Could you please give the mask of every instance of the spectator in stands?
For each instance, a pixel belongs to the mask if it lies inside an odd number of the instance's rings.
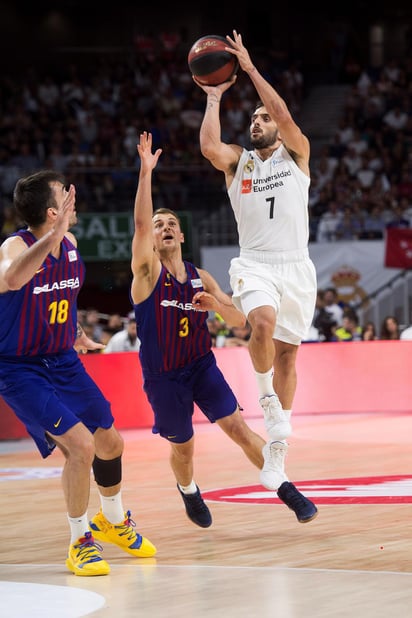
[[[342,322],[342,326],[336,330],[336,336],[338,341],[346,342],[349,341],[362,341],[362,330],[359,324],[359,319],[355,311],[349,308],[344,311]]]
[[[317,295],[316,304],[313,322],[313,327],[318,331],[318,340],[323,342],[337,341],[336,334],[337,322],[334,313],[326,310],[325,303],[325,290],[318,290]]]
[[[335,287],[329,287],[324,290],[324,294],[323,298],[325,310],[331,314],[338,327],[342,325],[343,317],[343,307],[339,304],[338,299],[338,295],[337,291]]]
[[[245,325],[243,326],[232,327],[226,336],[225,343],[225,347],[233,347],[240,346],[247,347],[249,343],[251,332],[250,324],[246,321]]]
[[[343,218],[343,215],[338,203],[334,200],[329,203],[327,211],[320,216],[317,233],[317,242],[331,242],[336,240],[336,231]]]
[[[212,345],[212,347],[216,347],[216,342],[219,331],[220,324],[216,317],[213,315],[208,317],[207,321],[207,325],[209,333],[211,337]]]
[[[406,125],[408,120],[408,114],[403,110],[399,104],[396,104],[395,106],[387,111],[383,118],[383,122],[391,129],[394,131],[398,131],[403,129]]]
[[[370,161],[370,155],[368,155],[369,150],[364,152],[361,156],[361,164],[360,168],[356,171],[356,178],[359,182],[362,189],[369,189],[373,185],[376,175],[375,170],[369,165]]]
[[[360,238],[363,240],[369,240],[382,239],[384,234],[385,224],[381,214],[382,210],[379,206],[375,205],[366,215],[364,219],[363,226],[363,230]]]
[[[361,336],[362,341],[371,341],[379,339],[376,332],[376,328],[374,322],[370,321],[368,321],[363,327],[362,329]]]
[[[123,330],[123,320],[120,314],[116,313],[112,314],[110,314],[107,320],[107,324],[106,327],[112,334],[113,335],[118,332]]]
[[[90,338],[96,342],[100,342],[101,340],[102,331],[103,327],[100,321],[100,315],[97,309],[93,307],[88,307],[85,312],[84,319],[82,325],[85,330]]]
[[[325,150],[320,157],[314,170],[313,175],[317,180],[317,184],[320,190],[325,186],[325,184],[331,181],[337,165],[337,160],[333,158],[328,156],[327,150]]]
[[[380,332],[380,340],[400,340],[400,328],[399,323],[396,317],[392,315],[387,315],[382,322]]]
[[[103,326],[101,336],[100,343],[102,343],[106,347],[113,335],[113,333],[106,327],[108,326]],[[105,352],[105,348],[104,348],[100,351],[103,353]]]
[[[16,231],[24,225],[22,221],[19,218],[14,208],[10,205],[5,204],[0,215],[0,222],[1,227],[0,236],[0,241],[2,241],[8,236],[12,233]]]
[[[129,312],[124,329],[112,335],[105,348],[103,353],[122,352],[126,352],[133,351],[138,352],[140,348],[140,340],[137,335],[136,319],[133,312]]]
[[[393,208],[392,217],[386,227],[389,228],[409,228],[409,220],[404,214],[402,208],[397,205]]]
[[[354,147],[350,146],[347,150],[346,154],[343,156],[342,160],[343,164],[351,177],[355,177],[358,172],[362,166],[362,155],[356,151]]]
[[[343,212],[343,216],[336,229],[335,234],[337,240],[355,240],[359,239],[362,233],[363,227],[361,219],[353,214],[351,208],[346,207]]]
[[[403,330],[402,331],[400,335],[400,340],[412,340],[412,324]]]
[[[224,347],[226,342],[226,338],[230,331],[230,329],[221,315],[215,312],[209,312],[209,316],[207,320],[207,326],[212,339],[212,347]]]
[[[399,201],[399,205],[402,210],[403,214],[403,217],[409,221],[409,227],[412,228],[412,198],[409,199],[405,197],[401,197]]]

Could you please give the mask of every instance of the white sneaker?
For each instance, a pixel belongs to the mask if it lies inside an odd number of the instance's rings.
[[[259,402],[263,410],[265,426],[269,437],[276,441],[280,441],[289,437],[292,431],[290,423],[282,408],[282,406],[277,395],[273,395],[261,398]]]
[[[262,449],[264,460],[264,464],[260,474],[260,480],[262,485],[269,490],[276,490],[281,486],[283,482],[288,481],[284,467],[288,446],[286,442],[275,441],[271,442],[267,442]]]

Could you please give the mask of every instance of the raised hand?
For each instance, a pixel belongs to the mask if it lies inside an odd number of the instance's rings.
[[[141,161],[141,165],[143,170],[153,170],[156,166],[161,153],[162,153],[162,149],[157,149],[155,153],[152,153],[152,134],[148,132],[144,131],[140,135],[140,141],[137,145],[137,150]]]
[[[248,51],[243,44],[242,40],[242,36],[235,30],[233,30],[233,38],[227,35],[226,38],[232,47],[225,48],[225,50],[237,56],[241,69],[247,72],[251,72],[255,68],[251,59]]]

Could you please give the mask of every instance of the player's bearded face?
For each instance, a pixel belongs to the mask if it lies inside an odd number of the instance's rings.
[[[268,131],[265,133],[251,134],[250,139],[252,146],[257,149],[262,149],[270,147],[277,141],[279,132],[277,128],[274,130]]]

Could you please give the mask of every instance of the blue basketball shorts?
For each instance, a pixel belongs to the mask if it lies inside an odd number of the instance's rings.
[[[143,386],[154,413],[154,423],[152,431],[172,442],[183,443],[189,440],[193,435],[193,416],[195,403],[211,423],[230,415],[237,410],[237,401],[233,392],[216,363],[216,359],[213,352],[209,353],[194,361],[184,368],[163,373],[164,374],[145,376]]]
[[[34,440],[43,458],[47,457],[55,447],[55,443],[45,432],[58,436],[62,435],[80,421],[93,433],[100,427],[107,429],[111,427],[114,421],[110,404],[94,381],[87,373],[75,350],[71,350],[62,354],[32,357],[0,358],[0,394],[24,425]]]

